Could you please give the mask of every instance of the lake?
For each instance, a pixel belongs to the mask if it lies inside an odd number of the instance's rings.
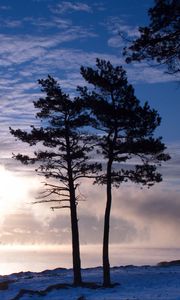
[[[47,269],[52,269],[60,267],[72,268],[71,249],[70,245],[21,245],[0,245],[0,274],[4,275],[16,272],[25,271],[29,271],[38,272]],[[154,265],[161,261],[167,261],[180,259],[180,248],[145,248],[123,247],[119,245],[111,245],[110,250],[110,256],[111,266],[131,265],[129,264],[138,265]],[[83,245],[81,248],[81,258],[82,268],[98,266],[102,265],[101,260],[101,245]]]

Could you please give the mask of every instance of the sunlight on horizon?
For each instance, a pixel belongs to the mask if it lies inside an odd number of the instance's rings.
[[[0,180],[1,184],[0,195],[0,214],[1,218],[5,215],[10,213],[10,212],[18,209],[23,207],[22,206],[28,201],[30,195],[30,191],[34,188],[37,183],[37,180],[30,178],[19,176],[12,172],[6,169],[4,166],[0,165]]]
[[[50,244],[40,244],[28,245],[16,244],[12,245],[0,245],[0,275],[10,274],[11,273],[25,271],[40,272],[47,269],[66,268],[72,268],[72,262],[71,245],[69,244],[56,245]],[[167,261],[179,259],[180,249],[172,248],[157,248],[145,247],[147,248],[126,246],[118,244],[110,244],[110,254],[111,266],[119,266],[132,264],[133,265],[155,265],[161,261]],[[85,268],[102,266],[102,244],[89,244],[87,245],[81,245],[81,260],[82,268]]]

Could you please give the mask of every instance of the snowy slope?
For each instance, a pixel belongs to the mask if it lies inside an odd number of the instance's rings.
[[[72,286],[72,270],[62,269],[48,270],[40,273],[24,272],[4,276],[0,276],[0,300],[25,300],[40,299],[47,300],[51,299],[56,300],[109,300],[180,300],[180,266],[160,267],[154,267],[146,266],[140,267],[128,266],[126,267],[115,267],[111,269],[112,279],[113,283],[119,283],[112,288],[105,289],[101,287],[102,279],[102,268],[98,268],[84,269],[82,272],[84,282],[88,282],[85,287],[77,288]]]

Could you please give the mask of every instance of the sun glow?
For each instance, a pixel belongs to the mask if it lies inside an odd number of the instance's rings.
[[[25,204],[25,202],[28,198],[30,190],[30,184],[29,179],[18,176],[14,173],[5,169],[4,166],[0,166],[0,186],[1,184],[0,191],[0,212],[1,216],[11,212],[13,210],[17,209],[22,204],[22,200]]]

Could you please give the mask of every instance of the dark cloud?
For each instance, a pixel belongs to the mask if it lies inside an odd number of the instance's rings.
[[[171,225],[171,224],[179,228],[180,224],[180,199],[179,194],[171,193],[173,192],[169,192],[165,191],[167,192],[157,195],[146,196],[146,199],[140,204],[135,205],[134,204],[136,213],[142,217],[143,218],[147,218],[152,221],[155,220],[162,223],[167,223],[165,224]]]
[[[23,243],[21,244],[30,243],[63,244],[71,244],[71,236],[70,219],[69,215],[63,215],[61,214],[43,222],[36,217],[31,213],[13,214],[7,215],[4,220],[1,226],[1,243]],[[102,242],[103,226],[103,218],[99,219],[95,217],[91,216],[80,216],[79,219],[80,239],[82,244],[99,244]],[[137,230],[133,223],[120,218],[119,219],[113,218],[111,220],[111,234],[110,243],[117,243],[130,242],[135,240],[137,236]]]
[[[33,215],[32,214],[22,213],[15,213],[6,216],[1,226],[1,232],[0,239],[2,244],[17,243],[23,244],[28,243],[38,243],[38,242],[41,238],[41,233],[43,228],[41,222],[37,221]]]
[[[102,242],[103,236],[103,231],[104,221],[103,217],[99,218],[89,215],[90,216],[84,215],[86,216],[80,216],[79,219],[80,232],[80,236],[82,243],[86,244],[98,244]],[[112,217],[111,219],[110,226],[110,242],[113,243],[119,243],[130,242],[137,238],[137,231],[134,224],[133,223],[122,218],[121,217],[117,218]]]
[[[135,187],[134,188],[130,187],[126,189],[124,187],[118,197],[118,193],[117,193],[114,200],[114,209],[113,214],[121,215],[122,213],[126,216],[127,220],[133,220],[139,233],[140,234],[138,238],[141,236],[140,229],[143,226],[147,228],[147,240],[152,238],[157,239],[156,233],[162,232],[161,240],[163,241],[163,237],[164,231],[171,232],[173,238],[173,242],[176,243],[176,239],[178,239],[180,223],[180,204],[179,191],[174,191],[168,188],[164,182],[159,188],[155,187],[149,190],[141,190]]]
[[[179,193],[163,190],[163,183],[160,189],[154,188],[150,190],[141,190],[135,187],[122,187],[114,192],[113,205],[110,227],[110,242],[113,244],[125,244],[148,243],[153,241],[157,246],[161,243],[165,242],[169,246],[176,243],[179,235],[180,217],[180,208]],[[2,243],[24,243],[55,244],[71,244],[71,237],[70,216],[68,210],[51,212],[50,209],[42,204],[39,206],[34,206],[28,211],[6,215],[4,221],[1,225],[1,235],[0,239]],[[105,201],[102,201],[103,193],[99,202],[88,199],[79,212],[79,227],[81,244],[101,244],[103,237],[104,208]]]

